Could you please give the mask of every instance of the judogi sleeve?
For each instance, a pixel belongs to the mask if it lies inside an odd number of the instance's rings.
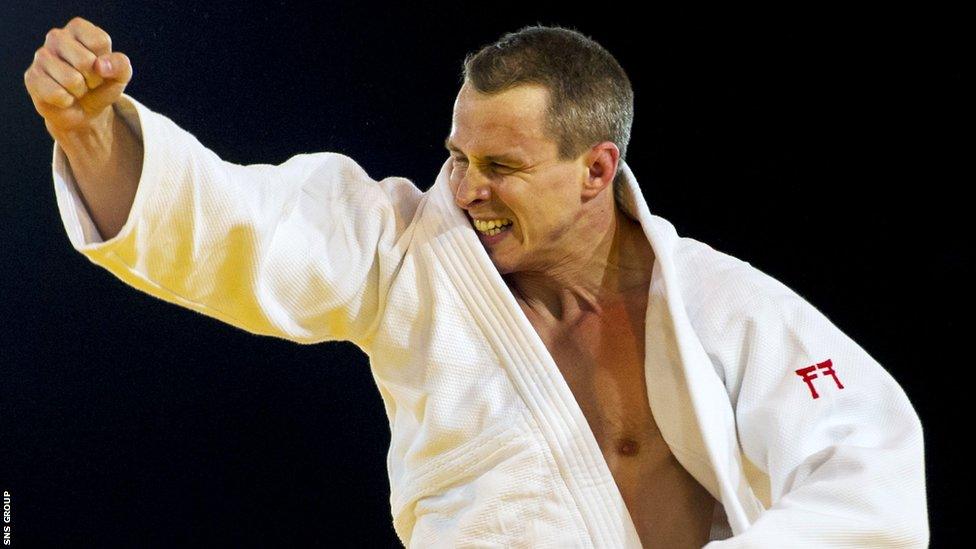
[[[277,337],[304,344],[333,340],[357,340],[367,336],[383,312],[385,290],[402,256],[397,250],[416,204],[417,189],[408,179],[393,177],[374,182],[354,160],[337,153],[298,154],[279,165],[238,165],[224,161],[172,121],[124,94],[113,108],[144,142],[143,166],[134,203],[119,234],[103,241],[83,202],[64,152],[55,141],[52,169],[57,203],[71,246],[126,284],[158,298],[198,312],[255,334]]]
[[[878,362],[812,305],[782,283],[748,265],[748,275],[734,278],[725,292],[716,292],[722,303],[712,303],[714,328],[724,342],[712,351],[724,367],[744,456],[768,476],[769,506],[749,528],[738,536],[709,543],[708,549],[779,547],[802,548],[926,548],[929,542],[922,423],[902,387]]]

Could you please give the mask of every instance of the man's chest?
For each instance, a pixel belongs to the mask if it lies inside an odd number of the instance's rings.
[[[646,390],[644,372],[644,322],[645,302],[626,303],[622,302],[602,304],[600,315],[588,314],[559,323],[547,322],[526,309],[527,316],[552,356],[583,412],[600,446],[612,467],[619,457],[632,458],[647,453],[646,444],[659,435],[650,408]]]
[[[662,542],[671,547],[700,547],[707,539],[713,512],[714,499],[679,463],[664,440],[652,414],[646,387],[644,357],[644,338],[646,302],[636,301],[605,306],[600,317],[585,318],[570,329],[559,329],[529,317],[549,351],[575,397],[596,439],[645,546],[655,546]]]

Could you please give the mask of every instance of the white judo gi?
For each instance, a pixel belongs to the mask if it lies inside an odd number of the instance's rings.
[[[400,176],[375,181],[352,159],[336,153],[299,154],[279,165],[227,163],[167,118],[124,94],[114,108],[144,141],[144,165],[134,204],[121,233],[103,242],[80,199],[64,152],[54,143],[53,178],[60,215],[73,248],[136,289],[254,333],[307,344],[333,340],[350,340],[366,353],[390,423],[392,437],[387,459],[394,527],[403,544],[413,547],[640,547],[636,529],[589,425],[554,361],[495,268],[462,210],[452,200],[446,161],[433,186],[425,193]],[[629,167],[623,163],[626,184],[623,210],[640,223],[655,253],[646,320],[646,379],[650,408],[664,438],[680,464],[718,500],[708,549],[782,547],[925,547],[929,539],[922,425],[905,392],[886,370],[802,297],[751,265],[677,233],[669,221],[651,214]]]

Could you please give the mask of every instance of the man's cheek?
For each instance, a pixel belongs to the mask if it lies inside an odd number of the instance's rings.
[[[449,187],[452,192],[452,196],[456,196],[458,189],[460,181],[460,176],[455,167],[453,160],[450,159],[448,169],[448,181]]]

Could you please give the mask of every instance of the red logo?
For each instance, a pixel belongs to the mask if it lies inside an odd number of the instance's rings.
[[[795,370],[796,374],[801,377],[811,391],[812,398],[816,399],[820,397],[813,384],[813,380],[819,377],[815,370],[822,370],[822,376],[829,376],[833,377],[835,383],[839,390],[844,388],[832,366],[832,361],[828,358],[826,361],[810,366]]]

